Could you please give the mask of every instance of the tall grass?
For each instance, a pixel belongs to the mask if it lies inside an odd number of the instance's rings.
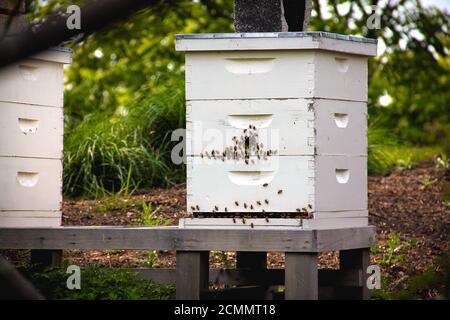
[[[124,183],[128,184],[127,188],[163,186],[172,181],[178,181],[182,178],[184,168],[173,166],[170,160],[170,153],[172,146],[170,139],[171,131],[177,128],[184,127],[185,117],[183,85],[176,85],[157,95],[143,95],[132,104],[110,117],[99,114],[89,115],[76,127],[66,132],[65,137],[64,168],[64,193],[69,196],[96,196],[104,194],[104,190],[117,191],[124,187]]]
[[[396,165],[396,160],[390,149],[398,145],[398,139],[385,127],[379,118],[373,118],[375,119],[370,119],[368,129],[368,174],[386,174]]]

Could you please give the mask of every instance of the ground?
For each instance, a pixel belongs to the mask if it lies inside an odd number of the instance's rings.
[[[450,203],[444,201],[443,190],[446,182],[445,170],[439,169],[434,161],[425,162],[413,169],[400,171],[387,176],[369,176],[369,205],[370,223],[377,227],[379,245],[372,257],[372,263],[380,264],[390,289],[395,290],[403,288],[411,276],[422,273],[430,266],[436,268],[434,258],[450,251],[449,233],[450,229]],[[103,200],[65,200],[63,210],[63,225],[100,225],[177,224],[179,218],[188,216],[185,210],[186,200],[185,186],[177,186],[169,189],[156,189],[145,191],[123,198],[115,198]],[[94,264],[122,267],[174,267],[175,261],[174,252],[122,250],[94,251],[68,250],[63,257],[79,265]],[[234,265],[234,253],[212,252],[210,264],[214,267],[230,267]],[[321,254],[319,261],[321,267],[338,268],[338,257],[336,253],[329,252]],[[282,253],[270,253],[268,260],[270,268],[282,268],[284,263]],[[19,263],[28,260],[28,251],[7,252],[11,260]],[[143,215],[143,203],[145,203],[147,215]]]

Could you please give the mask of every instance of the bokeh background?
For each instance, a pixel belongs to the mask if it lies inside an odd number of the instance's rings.
[[[170,141],[171,130],[185,127],[183,54],[174,50],[174,35],[181,33],[233,32],[233,0],[181,0],[164,2],[153,8],[144,10],[127,21],[67,45],[74,49],[73,63],[66,68],[65,91],[65,156],[64,191],[67,196],[97,197],[108,191],[117,191],[124,187],[141,188],[159,187],[183,182],[185,178],[185,167],[172,165],[169,154],[174,143]],[[439,155],[442,159],[450,150],[450,64],[449,49],[450,3],[445,0],[412,0],[368,1],[314,0],[310,29],[379,39],[378,57],[370,59],[369,82],[369,173],[385,175],[398,168],[413,166],[415,162]],[[47,0],[33,2],[29,19],[40,19],[56,9],[72,4],[82,5],[83,1]],[[376,5],[381,21],[380,29],[369,30],[365,24],[372,11],[372,5]]]

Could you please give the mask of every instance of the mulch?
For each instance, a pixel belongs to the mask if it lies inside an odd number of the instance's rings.
[[[369,205],[370,223],[376,226],[380,246],[385,246],[391,234],[398,234],[402,242],[414,239],[417,243],[395,253],[404,254],[406,259],[388,267],[383,267],[381,271],[386,274],[393,289],[403,288],[410,276],[419,274],[430,267],[435,267],[435,257],[450,252],[450,206],[443,201],[443,190],[446,178],[442,169],[438,169],[433,161],[423,163],[414,169],[404,170],[385,176],[369,176]],[[171,224],[175,226],[180,218],[189,216],[185,211],[186,201],[186,190],[184,185],[167,189],[154,189],[140,192],[124,199],[119,207],[105,206],[104,201],[92,200],[65,200],[63,207],[63,226],[76,225],[137,225],[142,202],[151,205],[153,209],[159,208],[157,213]],[[64,257],[79,265],[96,264],[111,267],[145,267],[152,261],[152,267],[174,267],[176,262],[173,252],[156,252],[158,259],[149,259],[149,253],[145,251],[125,250],[89,251],[67,250]],[[234,266],[234,252],[225,253],[213,252],[211,259],[212,267]],[[319,256],[319,266],[325,268],[338,268],[338,253],[326,252]],[[284,264],[284,257],[282,253],[270,253],[268,257],[269,268],[282,268]],[[23,263],[28,257],[26,250],[2,252],[11,260],[17,263]],[[382,253],[372,254],[372,263],[376,263],[383,257]]]

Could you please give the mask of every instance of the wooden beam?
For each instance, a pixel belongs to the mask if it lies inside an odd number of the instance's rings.
[[[318,276],[317,253],[286,253],[285,262],[285,300],[318,300]]]
[[[190,251],[177,251],[176,256],[177,269],[176,270],[176,300],[199,300],[201,292],[207,291],[209,286],[209,252],[207,251],[198,252]]]
[[[279,285],[284,285],[285,277],[285,273],[284,269],[265,269],[261,270],[231,269],[209,269],[209,283],[217,285],[222,284],[226,285],[247,286],[254,285],[258,286]],[[343,270],[322,269],[318,270],[319,287],[332,287],[336,286],[355,287],[359,287],[363,285],[363,280],[361,270]],[[140,278],[163,284],[176,284],[176,269],[172,268],[169,269],[165,268],[139,268],[130,270],[136,272]]]
[[[368,248],[376,244],[376,228],[373,226],[366,226],[368,227],[346,228],[338,229],[316,230],[314,231],[315,235],[315,248],[317,252],[343,250],[361,248]]]
[[[226,251],[277,252],[314,252],[368,248],[375,243],[376,236],[374,227],[368,227],[322,230],[304,230],[300,229],[278,230],[274,229],[268,230],[206,229],[180,229],[176,226],[171,227],[71,227],[49,228],[0,228],[0,249],[81,249],[104,250],[108,249],[163,250],[205,251],[218,250]]]

